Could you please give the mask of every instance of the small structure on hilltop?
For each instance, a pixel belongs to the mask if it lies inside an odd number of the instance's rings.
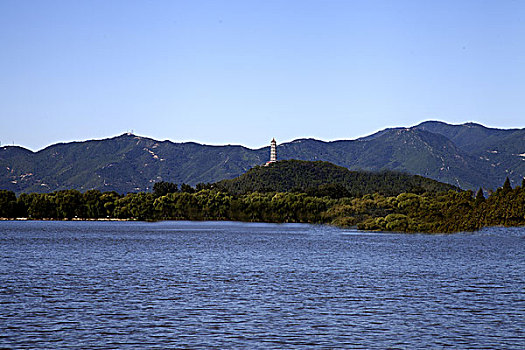
[[[276,152],[276,142],[274,138],[273,138],[271,142],[270,156],[270,160],[267,162],[266,162],[265,166],[268,166],[269,164],[274,163],[277,161]]]

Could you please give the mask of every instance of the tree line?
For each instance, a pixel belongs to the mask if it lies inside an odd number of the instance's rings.
[[[0,217],[5,218],[25,217],[31,219],[102,219],[113,218],[133,220],[227,220],[253,222],[300,223],[321,223],[370,230],[410,232],[451,232],[476,230],[488,226],[516,226],[525,225],[525,182],[513,189],[507,179],[503,185],[486,198],[481,190],[475,195],[472,191],[459,191],[414,193],[406,192],[391,197],[376,193],[356,197],[322,196],[299,192],[254,192],[243,194],[234,194],[206,185],[200,185],[195,188],[188,185],[177,186],[168,182],[162,182],[155,184],[153,193],[130,193],[123,195],[113,192],[65,190],[44,194],[33,193],[16,196],[14,192],[0,189]]]

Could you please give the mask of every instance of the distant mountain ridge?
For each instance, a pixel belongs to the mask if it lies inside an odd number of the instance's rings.
[[[160,141],[127,133],[119,136],[106,139],[54,144],[37,152],[14,146],[0,147],[0,188],[17,192],[48,192],[64,189],[115,191],[122,193],[151,190],[155,182],[162,181],[192,184],[214,182],[239,176],[255,166],[264,164],[269,159],[269,146],[258,149],[251,149],[241,146],[210,146],[190,142],[176,143],[169,141]],[[427,121],[415,126],[386,129],[356,140],[322,141],[314,139],[300,139],[277,145],[277,159],[322,160],[353,170],[391,170],[424,176],[467,189],[475,189],[482,187],[489,190],[500,186],[508,175],[513,185],[519,185],[525,174],[525,129],[495,129],[472,123],[453,125],[436,121]]]

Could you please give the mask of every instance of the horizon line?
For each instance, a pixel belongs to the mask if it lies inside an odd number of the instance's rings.
[[[242,147],[253,150],[264,149],[262,148],[270,147],[271,138],[267,145],[256,147],[250,147],[242,144],[226,143],[219,143],[215,144],[211,143],[207,143],[195,140],[174,141],[170,139],[165,139],[163,140],[157,139],[152,136],[148,136],[136,134],[133,129],[127,129],[129,130],[116,135],[103,137],[80,140],[68,140],[58,141],[47,145],[37,150],[32,149],[16,143],[13,140],[13,144],[0,144],[0,148],[4,149],[8,147],[16,147],[25,149],[35,153],[42,151],[50,147],[62,144],[79,143],[94,141],[101,141],[108,140],[128,135],[129,136],[144,138],[160,142],[169,142],[177,144],[187,144],[191,143],[205,146],[218,147],[232,146],[237,147]],[[485,125],[475,121],[468,121],[460,123],[450,123],[445,121],[434,119],[427,119],[411,126],[389,126],[379,129],[367,134],[354,138],[342,138],[326,140],[312,136],[305,136],[295,138],[278,143],[278,144],[284,144],[302,140],[314,140],[327,143],[341,141],[355,141],[375,134],[381,131],[393,129],[409,129],[420,125],[427,122],[434,122],[441,123],[453,126],[459,126],[473,124],[489,129],[504,130],[518,130],[525,129],[525,127],[518,127],[504,128]]]

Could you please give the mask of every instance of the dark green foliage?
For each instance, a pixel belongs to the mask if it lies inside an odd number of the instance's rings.
[[[304,192],[317,197],[327,196],[333,198],[360,196],[366,194],[379,193],[383,195],[396,195],[403,192],[410,192],[415,190],[419,193],[430,192],[440,192],[458,189],[453,186],[425,178],[391,171],[373,172],[352,171],[327,162],[318,161],[314,162],[293,160],[275,162],[269,166],[256,167],[237,178],[229,180],[224,180],[215,184],[215,188],[234,194],[242,194],[254,192]]]
[[[163,196],[170,193],[174,193],[178,192],[178,185],[170,182],[162,181],[161,181],[154,184],[153,189],[154,196],[157,197]]]
[[[475,204],[478,205],[483,202],[485,201],[485,197],[482,188],[480,188],[477,193],[475,199]]]
[[[56,217],[61,218],[71,219],[75,217],[79,217],[81,218],[86,217],[86,213],[84,211],[85,207],[83,201],[83,196],[79,191],[73,190],[67,190],[55,192],[52,197],[55,207],[56,213]]]
[[[150,193],[131,193],[116,200],[113,213],[113,217],[124,219],[153,220],[155,219],[155,215],[153,203],[154,203],[155,199],[154,195]]]
[[[18,216],[21,217],[28,217],[28,210],[33,200],[34,194],[29,194],[23,193],[18,197],[17,202],[17,204],[20,212]]]
[[[195,191],[210,190],[214,188],[214,185],[209,183],[197,183],[195,189],[197,190]]]
[[[106,192],[101,194],[100,199],[101,203],[103,203],[103,206],[105,210],[106,217],[115,217],[114,215],[114,211],[116,206],[117,200],[123,197],[116,192],[114,191],[111,192]]]
[[[327,197],[336,199],[346,197],[350,197],[351,195],[350,191],[341,183],[334,183],[332,184],[326,184],[320,185],[316,187],[309,187],[304,190],[309,196],[320,197]],[[298,192],[303,189],[299,189]]]
[[[11,191],[0,190],[0,217],[7,218],[13,218],[17,216],[18,212],[18,208],[17,199],[15,193]]]
[[[102,195],[100,191],[96,190],[89,190],[84,193],[82,199],[84,203],[84,212],[83,210],[84,217],[93,218],[102,218],[107,216],[106,211],[104,207],[104,203],[101,199]]]
[[[59,218],[57,213],[55,201],[53,195],[41,194],[43,195],[36,194],[32,194],[32,200],[27,210],[28,217],[34,219],[55,218]]]
[[[122,197],[119,194],[113,191],[111,192],[106,192],[102,193],[97,190],[89,190],[84,193],[83,198],[85,208],[83,212],[84,218],[103,218],[112,217],[115,206],[116,200]]]
[[[194,193],[195,191],[195,189],[189,185],[184,183],[180,185],[182,186],[181,187],[180,191],[186,193]]]
[[[503,185],[502,189],[504,192],[508,192],[512,190],[512,187],[511,187],[509,178],[507,177]]]

